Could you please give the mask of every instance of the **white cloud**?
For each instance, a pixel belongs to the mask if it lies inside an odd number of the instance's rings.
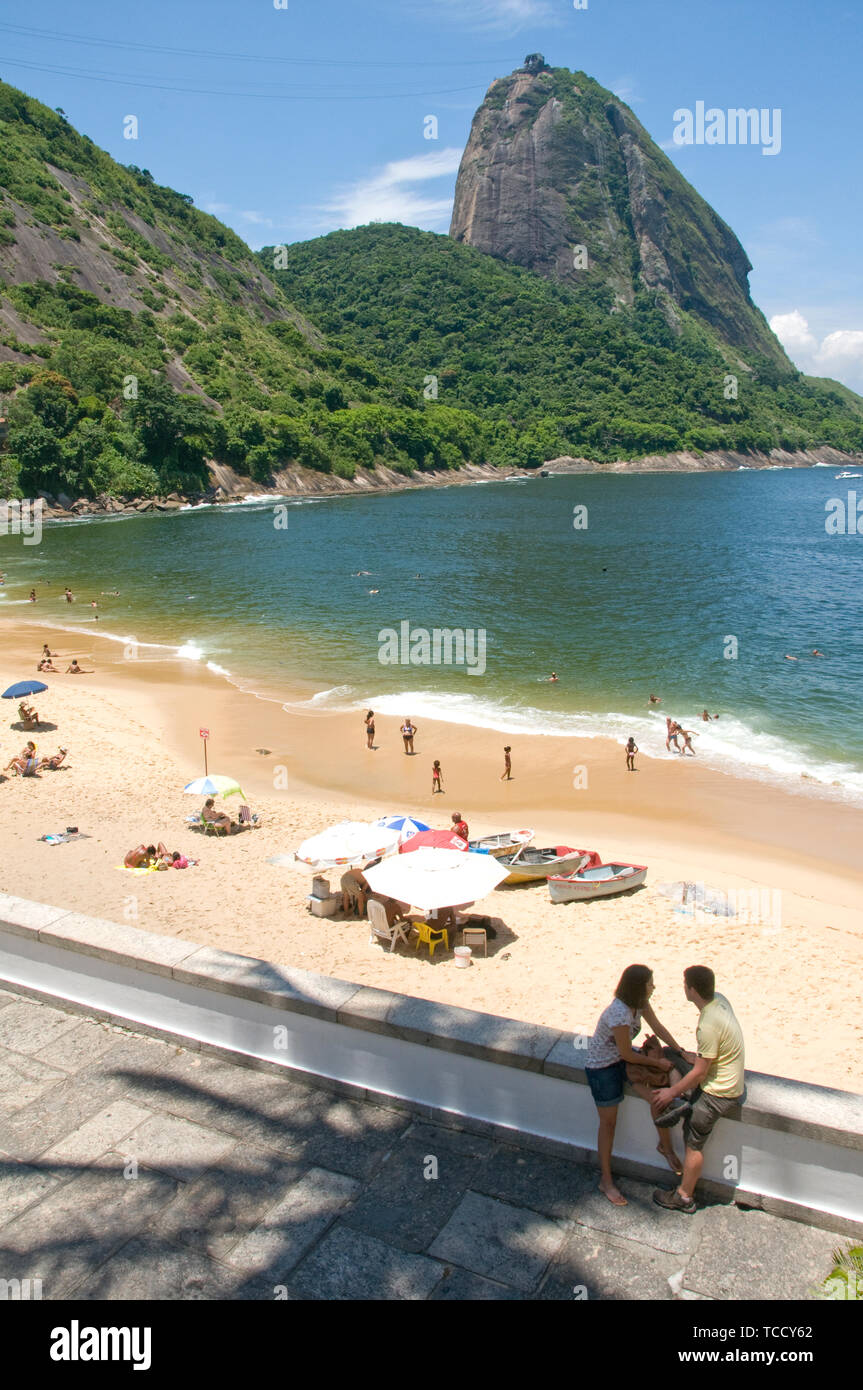
[[[555,8],[549,0],[437,0],[435,12],[444,14],[472,29],[499,30],[514,33],[529,26],[553,22],[557,19]]]
[[[436,231],[447,226],[451,215],[453,198],[449,188],[445,195],[432,195],[410,186],[453,176],[459,168],[462,151],[455,147],[390,162],[379,172],[337,193],[324,207],[329,216],[326,224],[349,228],[377,221],[396,221]]]
[[[226,203],[215,201],[204,203],[204,210],[211,214],[218,216],[231,211],[231,205]]]
[[[797,309],[783,315],[776,315],[769,321],[772,330],[789,353],[812,353],[817,347],[817,341],[810,331],[808,322]]]
[[[863,330],[851,329],[835,330],[827,334],[819,341],[803,314],[796,309],[788,313],[774,316],[770,319],[770,326],[800,369],[811,375],[832,377],[856,391],[863,392]]]
[[[239,214],[243,220],[253,224],[268,227],[275,225],[272,219],[256,211],[244,211]]]
[[[827,335],[821,345],[818,356],[825,365],[831,363],[839,367],[846,364],[850,367],[863,367],[863,330],[838,330]]]

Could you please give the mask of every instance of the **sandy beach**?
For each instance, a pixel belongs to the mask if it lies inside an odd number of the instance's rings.
[[[413,759],[403,753],[397,718],[377,718],[377,752],[367,751],[361,712],[332,714],[245,694],[193,662],[124,660],[122,647],[88,631],[89,660],[78,639],[31,622],[8,623],[0,631],[0,675],[4,685],[33,676],[43,641],[61,654],[47,692],[31,699],[48,727],[29,735],[16,727],[17,704],[5,703],[1,749],[3,765],[33,736],[41,756],[68,747],[67,768],[0,784],[6,810],[0,885],[3,891],[254,956],[452,1004],[574,1031],[590,1031],[627,963],[651,964],[658,984],[653,1006],[685,1047],[692,1045],[695,1012],[682,995],[681,972],[688,963],[709,963],[744,1025],[748,1068],[860,1092],[863,1031],[857,1000],[863,950],[861,811],[711,771],[692,759],[638,759],[638,773],[626,773],[622,747],[609,740],[513,736],[452,724],[422,722]],[[650,867],[645,889],[592,904],[552,905],[545,885],[498,889],[477,908],[499,920],[497,938],[467,971],[456,970],[452,955],[371,946],[364,922],[313,918],[305,908],[310,877],[266,862],[337,819],[412,812],[436,826],[448,825],[453,809],[463,812],[473,835],[524,826],[536,828],[536,844],[572,844]],[[202,836],[184,821],[201,803],[181,793],[184,784],[204,772],[199,727],[209,728],[209,770],[237,777],[261,826],[226,839]],[[766,890],[781,909],[781,921],[682,916],[656,886],[680,879],[723,890]],[[128,848],[160,839],[200,861],[189,871],[135,876],[118,869]],[[91,838],[52,846],[38,839],[72,824]],[[73,654],[97,674],[77,678],[63,674]],[[506,742],[513,745],[513,781],[499,781]],[[444,794],[431,796],[432,759],[442,762]]]

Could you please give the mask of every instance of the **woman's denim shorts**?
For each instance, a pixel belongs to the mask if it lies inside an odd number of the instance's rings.
[[[626,1077],[626,1064],[620,1060],[612,1065],[597,1069],[585,1067],[585,1073],[592,1095],[597,1107],[608,1107],[621,1104],[624,1098],[624,1085]]]

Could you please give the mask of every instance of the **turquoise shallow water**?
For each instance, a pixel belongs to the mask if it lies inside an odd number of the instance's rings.
[[[471,721],[503,730],[635,737],[646,754],[664,754],[664,713],[698,731],[698,754],[726,770],[806,783],[807,789],[863,801],[863,635],[860,614],[863,535],[827,535],[825,503],[863,484],[836,480],[832,468],[711,474],[587,475],[292,503],[274,515],[273,501],[163,516],[47,525],[39,546],[25,547],[18,536],[0,536],[0,566],[8,575],[0,611],[74,629],[85,652],[96,596],[101,634],[140,641],[139,658],[206,661],[245,687],[288,692],[300,685],[316,703],[342,708],[368,704],[384,712]],[[400,633],[464,629],[473,667],[410,661],[411,644],[397,650],[398,664],[381,664],[382,632]],[[650,691],[662,695],[661,716],[646,707]],[[575,507],[586,507],[586,530],[573,527]],[[722,718],[708,725],[697,718],[705,705]],[[71,608],[60,597],[67,583],[77,596]],[[35,608],[25,602],[32,584],[40,597]],[[553,686],[543,679],[552,669],[562,678]]]

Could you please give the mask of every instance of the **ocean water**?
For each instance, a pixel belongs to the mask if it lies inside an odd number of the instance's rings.
[[[40,545],[25,546],[17,535],[0,536],[0,569],[6,570],[0,616],[25,616],[75,633],[61,645],[107,658],[90,633],[114,637],[117,661],[128,659],[132,640],[137,661],[196,661],[245,688],[337,709],[371,707],[382,713],[468,722],[514,735],[634,736],[646,756],[664,756],[664,715],[671,714],[696,733],[697,754],[716,767],[863,804],[863,536],[827,534],[827,505],[863,485],[822,468],[706,474],[584,475],[320,500],[260,499],[229,507],[201,507],[174,514],[47,524]],[[464,662],[457,641],[434,643],[434,630],[464,633]],[[704,706],[721,718],[708,724],[699,717]],[[77,597],[70,607],[61,597],[67,583]],[[658,710],[647,707],[651,691],[663,698]],[[31,585],[37,588],[38,604],[26,603]]]

